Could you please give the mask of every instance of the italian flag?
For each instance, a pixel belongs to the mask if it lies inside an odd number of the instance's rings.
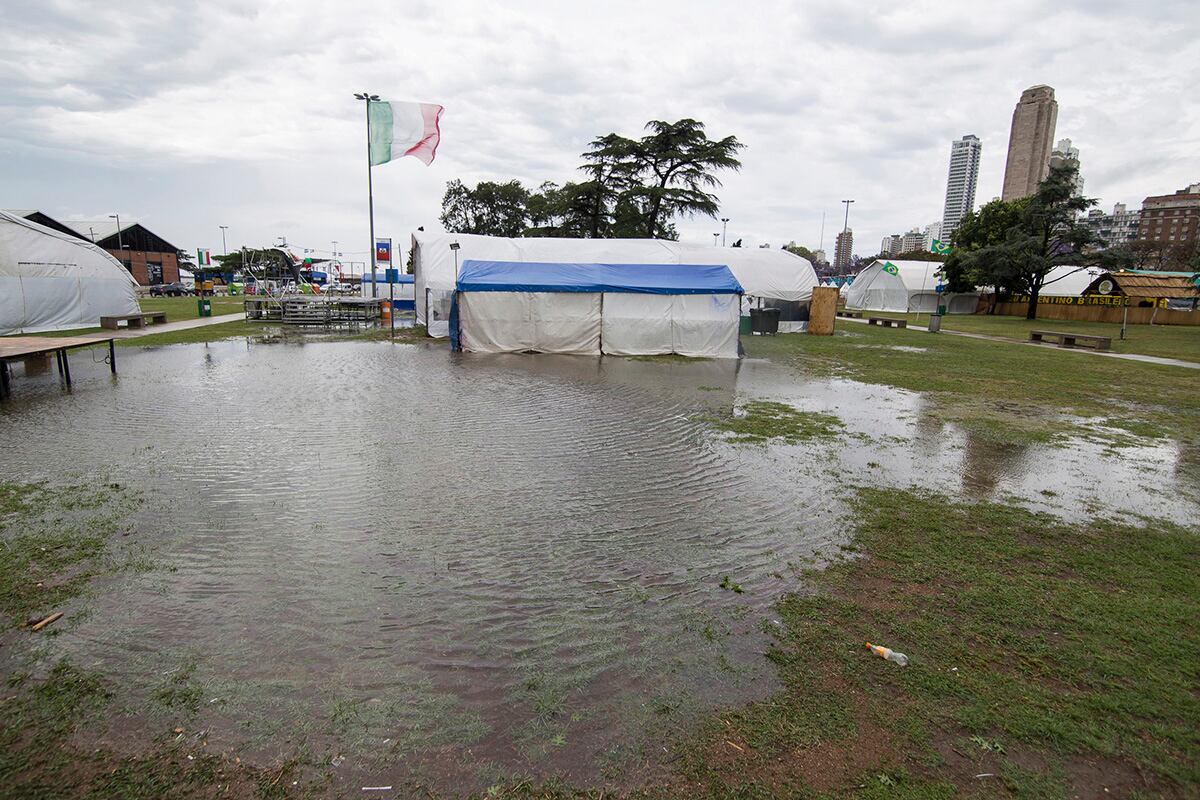
[[[444,109],[442,105],[409,102],[368,101],[370,165],[376,166],[404,156],[414,156],[427,165],[434,160],[440,139],[439,121]]]
[[[211,264],[210,250],[207,248],[199,248],[197,251],[197,262],[199,266],[210,266]]]

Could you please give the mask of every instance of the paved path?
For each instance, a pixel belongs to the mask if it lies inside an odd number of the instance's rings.
[[[114,330],[84,334],[88,337],[107,339],[111,338],[122,339],[138,338],[144,336],[203,327],[211,325],[243,320],[245,316],[244,312],[204,318],[199,318],[170,323],[148,326],[138,329],[123,328]]]
[[[942,328],[940,333],[977,339],[1048,349],[1064,352],[1134,361],[1159,365],[1180,367],[1190,369],[1200,369],[1200,363],[1168,358],[1139,354],[1117,353],[1080,348],[1066,348],[997,336],[950,330]],[[868,318],[849,318],[839,317],[837,320],[865,324],[869,324]],[[910,325],[903,330],[928,333],[927,328]]]

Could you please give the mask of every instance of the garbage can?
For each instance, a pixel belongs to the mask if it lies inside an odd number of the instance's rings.
[[[760,310],[760,333],[767,335],[773,335],[778,334],[781,310],[777,308],[764,308]]]
[[[749,314],[751,333],[762,333],[762,310],[758,308],[751,308]]]
[[[941,314],[935,314],[930,316],[928,326],[928,330],[931,332],[936,332],[940,331],[941,318]]]
[[[739,334],[744,335],[752,334],[753,330],[752,325],[752,318],[749,316],[741,316],[739,324]]]
[[[211,299],[207,297],[200,297],[197,302],[198,308],[198,317],[211,317],[212,315]]]

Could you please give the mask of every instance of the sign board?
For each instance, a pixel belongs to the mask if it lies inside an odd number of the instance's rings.
[[[385,269],[385,280],[389,283],[399,283],[399,270],[394,268]]]
[[[389,237],[385,239],[381,238],[376,240],[375,246],[376,254],[376,262],[390,264],[392,260],[392,241]]]
[[[937,294],[942,294],[944,291],[944,285],[939,283],[937,285],[935,290]]]

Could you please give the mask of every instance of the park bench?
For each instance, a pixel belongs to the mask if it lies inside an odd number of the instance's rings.
[[[1111,337],[1096,335],[1073,333],[1062,331],[1030,330],[1030,341],[1036,343],[1057,343],[1059,347],[1068,348],[1078,346],[1084,346],[1091,347],[1097,350],[1109,350],[1111,346]],[[1049,337],[1051,342],[1045,342],[1045,337]]]
[[[849,318],[856,318],[860,319],[864,316],[862,311],[840,310],[835,313],[838,317]]]
[[[876,317],[870,317],[868,320],[869,325],[880,325],[884,327],[888,327],[907,328],[907,321],[892,318]]]
[[[102,328],[115,330],[119,329],[121,321],[125,322],[128,329],[140,329],[148,325],[163,324],[167,323],[167,316],[165,312],[149,312],[144,313],[124,315],[104,316],[100,317],[100,324]]]

